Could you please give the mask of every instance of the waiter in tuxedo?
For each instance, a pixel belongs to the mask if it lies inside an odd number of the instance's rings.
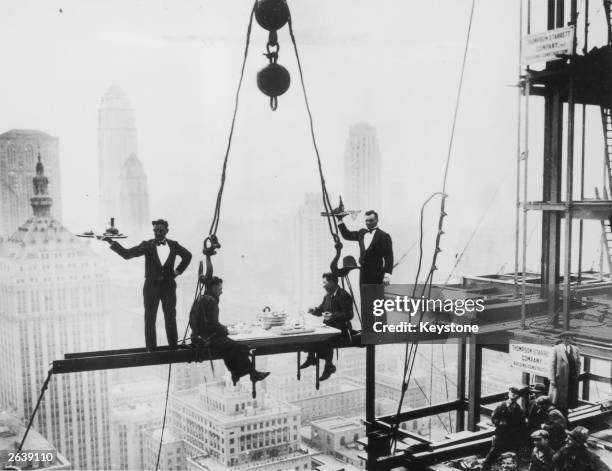
[[[143,290],[145,317],[145,338],[147,351],[157,346],[155,325],[158,307],[161,300],[168,343],[172,348],[177,345],[178,337],[176,321],[176,284],[175,277],[183,273],[191,261],[192,254],[177,242],[166,238],[169,229],[168,222],[162,219],[152,221],[154,238],[143,242],[133,248],[125,248],[118,243],[109,238],[103,238],[110,244],[110,248],[123,258],[128,259],[145,255],[145,279]],[[178,255],[182,260],[175,269],[175,260]]]
[[[342,221],[343,215],[338,216],[340,233],[345,240],[354,241],[358,242],[360,249],[360,253],[359,262],[361,266],[360,275],[360,284],[381,285],[379,284],[389,285],[393,268],[393,258],[392,241],[389,234],[381,230],[378,226],[378,215],[376,211],[370,210],[365,213],[365,227],[356,231],[350,231]]]
[[[356,231],[349,230],[342,220],[342,215],[337,216],[340,221],[338,225],[342,237],[346,240],[358,242],[360,250],[359,262],[360,266],[360,284],[361,310],[364,314],[363,325],[364,334],[361,340],[366,341],[370,333],[373,333],[374,317],[372,307],[375,300],[384,299],[384,287],[390,284],[393,267],[393,258],[392,241],[390,235],[378,227],[378,215],[376,211],[370,210],[365,212],[365,227]],[[387,324],[387,317],[385,312],[375,320],[383,324]]]

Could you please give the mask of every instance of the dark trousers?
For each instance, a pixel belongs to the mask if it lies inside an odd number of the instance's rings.
[[[210,342],[210,347],[212,351],[217,353],[222,357],[227,368],[233,375],[240,377],[253,372],[254,370],[249,357],[249,348],[246,346],[238,343],[228,337],[214,335]]]
[[[307,351],[309,357],[314,357],[315,354],[321,359],[325,360],[326,363],[331,363],[333,359],[333,348],[326,344],[320,344]]]
[[[178,337],[176,321],[176,284],[175,280],[171,279],[156,280],[146,279],[143,288],[143,292],[145,315],[145,339],[147,348],[152,348],[157,346],[156,337],[156,319],[158,307],[161,300],[165,323],[168,345],[173,346],[177,346]]]

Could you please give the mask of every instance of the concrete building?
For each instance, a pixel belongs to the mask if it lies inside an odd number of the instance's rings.
[[[160,447],[160,438],[162,438],[162,429],[160,427],[143,431],[144,450],[144,466],[139,469],[166,471],[183,471],[187,468],[186,461],[186,445],[184,440],[180,439],[173,429],[167,427],[163,431],[163,440]],[[159,454],[159,465],[157,465],[158,456]]]
[[[295,244],[294,258],[295,276],[295,303],[301,308],[319,305],[324,295],[321,279],[322,273],[329,271],[329,265],[335,253],[327,224],[326,219],[320,215],[322,208],[321,195],[314,193],[305,194],[304,203],[299,208],[294,221],[295,234],[294,238]]]
[[[125,93],[120,87],[113,85],[106,92],[102,98],[98,114],[98,157],[99,179],[99,213],[100,223],[105,227],[111,217],[115,217],[119,227],[128,222],[120,219],[122,214],[129,214],[129,210],[122,210],[121,190],[121,176],[124,165],[131,155],[138,155],[137,148],[137,133],[135,122],[134,111]],[[133,170],[133,166],[127,166],[130,174]]]
[[[150,233],[151,223],[149,205],[148,182],[144,167],[142,163],[135,154],[131,154],[123,164],[121,168],[120,179],[120,218],[122,231],[132,236],[130,239],[135,241],[143,236]]]
[[[357,439],[365,436],[365,427],[360,421],[356,419],[337,417],[329,417],[329,418],[312,421],[310,429],[310,437],[304,437],[305,441],[311,446],[319,450],[332,457],[337,461],[348,465],[358,469],[365,469],[365,462],[359,456],[360,453],[364,453],[362,446],[357,443]],[[330,466],[318,457],[316,459],[327,466]]]
[[[126,470],[145,469],[146,447],[146,439],[145,432],[150,429],[161,427],[163,418],[163,400],[155,403],[149,402],[113,407],[111,419],[111,443],[112,457],[111,466],[113,470]]]
[[[31,214],[30,199],[33,195],[32,180],[35,173],[36,157],[39,152],[45,156],[46,173],[50,180],[48,191],[54,201],[53,214],[60,221],[62,216],[59,146],[58,138],[37,130],[29,130],[13,129],[0,135],[0,236],[9,237],[18,227]]]
[[[379,210],[381,203],[381,191],[382,187],[381,174],[381,158],[375,126],[365,123],[358,123],[350,127],[345,154],[344,165],[344,202],[347,209],[367,210],[372,209]]]
[[[336,374],[326,381],[321,383],[318,391],[315,387],[315,368],[311,367],[302,371],[302,377],[299,382],[296,377],[296,361],[294,355],[275,355],[269,359],[269,369],[274,372],[266,381],[266,388],[271,398],[291,403],[301,409],[302,424],[307,424],[316,419],[337,415],[350,416],[362,414],[365,406],[365,388],[348,381],[341,376]]]
[[[188,460],[190,469],[284,470],[291,469],[310,469],[310,452],[300,449],[300,412],[298,408],[285,402],[265,398],[260,394],[257,399],[252,399],[250,391],[242,391],[239,387],[227,386],[224,381],[203,383],[199,388],[175,393],[171,398],[169,415],[172,427],[186,443],[187,449],[201,449],[203,453],[189,456]]]
[[[39,155],[33,182],[34,190],[31,202],[33,214],[8,240],[0,245],[0,369],[0,407],[13,409],[22,420],[29,418],[35,405],[51,361],[62,357],[64,353],[104,349],[107,343],[106,306],[107,275],[99,260],[87,245],[79,240],[51,215],[52,199],[48,193],[48,181]],[[53,376],[34,422],[33,426],[66,456],[75,468],[102,469],[110,465],[108,375],[105,371]]]
[[[18,466],[21,468],[31,469],[35,468],[55,471],[72,469],[70,462],[44,437],[35,430],[31,429],[23,446],[23,450],[36,450],[39,455],[38,460],[23,461],[19,462],[13,461],[9,461],[10,458],[9,453],[17,451],[20,442],[25,433],[26,429],[18,417],[8,411],[0,411],[0,469],[14,469],[8,466]]]

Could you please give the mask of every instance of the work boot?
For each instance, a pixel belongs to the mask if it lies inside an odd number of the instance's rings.
[[[304,369],[310,366],[312,366],[316,365],[316,360],[314,355],[309,354],[306,359],[299,367],[300,369]]]
[[[336,372],[336,367],[331,363],[327,363],[322,374],[319,379],[319,381],[323,381],[327,380],[330,376]]]
[[[264,380],[271,373],[267,372],[260,372],[255,370],[250,374],[250,378],[252,382],[256,382]]]

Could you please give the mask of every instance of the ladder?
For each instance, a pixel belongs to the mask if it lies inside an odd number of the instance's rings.
[[[608,187],[612,190],[612,109],[601,106],[601,113],[603,132],[605,151],[605,162],[608,180]]]
[[[603,4],[606,14],[606,20],[608,27],[608,44],[612,46],[612,0],[603,0]]]
[[[609,219],[604,219],[600,220],[602,229],[601,242],[604,248],[608,265],[608,269],[611,276],[612,276],[612,222],[611,218]],[[604,199],[607,200],[608,198],[607,192],[604,186],[603,193]],[[595,190],[596,197],[599,201],[601,199],[597,187]]]

